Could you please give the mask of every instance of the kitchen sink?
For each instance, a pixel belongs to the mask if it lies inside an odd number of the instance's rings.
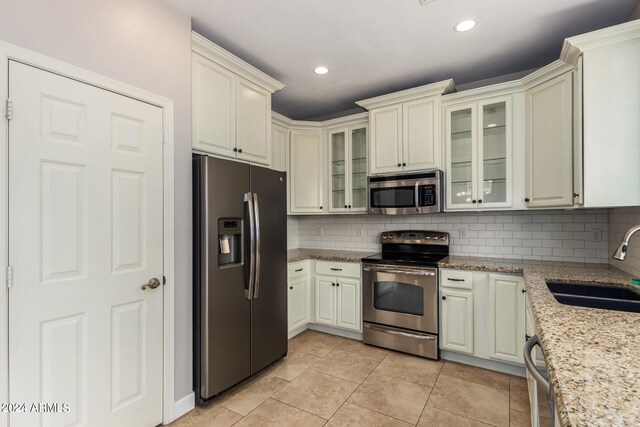
[[[546,284],[557,301],[562,304],[585,307],[640,313],[640,294],[630,289],[612,285],[605,286],[599,285],[589,285],[572,283],[550,282]]]

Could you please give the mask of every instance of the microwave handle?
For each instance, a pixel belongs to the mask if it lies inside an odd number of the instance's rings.
[[[414,197],[415,207],[417,212],[421,211],[420,210],[419,201],[419,189],[420,181],[416,181],[415,186]]]

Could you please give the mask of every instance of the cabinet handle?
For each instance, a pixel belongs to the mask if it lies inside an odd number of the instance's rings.
[[[242,153],[244,151],[242,149],[238,149],[238,153]]]
[[[293,286],[289,286],[291,287],[288,289],[293,290]]]
[[[342,269],[340,268],[330,268],[331,271],[342,271]]]
[[[465,281],[465,279],[449,278],[447,278],[448,281],[463,282]]]
[[[301,269],[295,269],[295,272],[298,272],[303,271],[303,268],[299,268]]]
[[[523,200],[528,203],[530,200],[528,197]]]
[[[446,296],[442,296],[442,300],[446,300]]]
[[[574,198],[579,197],[579,193],[573,193],[573,196]]]
[[[523,293],[526,293],[526,289],[522,289],[521,292],[521,293],[525,294]]]
[[[472,200],[472,203],[475,204],[477,203],[477,200],[473,199],[475,200]]]

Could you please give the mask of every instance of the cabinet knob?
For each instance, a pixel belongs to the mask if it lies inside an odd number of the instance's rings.
[[[350,209],[353,207],[350,205],[348,205],[348,208]]]
[[[323,206],[320,206],[319,209],[322,210],[323,208]]]
[[[293,286],[290,286],[289,289],[292,290],[293,288]]]
[[[446,296],[442,296],[442,300],[446,300]]]
[[[398,163],[397,166],[400,167],[403,165],[400,163]]]
[[[524,200],[524,201],[528,203],[530,200],[527,196]]]
[[[238,150],[235,146],[233,149],[234,152],[238,152]]]
[[[344,205],[345,210],[347,207],[347,205]]]
[[[341,285],[338,283],[336,283],[336,286],[338,287]]]
[[[238,153],[242,153],[243,150],[242,149],[238,149]]]
[[[406,163],[402,163],[403,168],[405,165],[406,167]]]
[[[332,285],[334,288],[336,284],[334,283],[332,283]]]
[[[579,193],[573,193],[573,196],[574,198],[579,197]]]
[[[521,292],[521,293],[525,294],[523,293],[526,293],[526,289],[522,289]]]
[[[482,203],[483,202],[481,198],[480,200],[479,198],[478,203]]]
[[[475,200],[472,200],[472,203],[475,204],[477,203],[477,200],[473,199]]]

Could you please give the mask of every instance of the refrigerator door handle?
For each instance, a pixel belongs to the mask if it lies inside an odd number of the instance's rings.
[[[255,271],[255,239],[256,241],[255,230],[254,203],[252,193],[245,193],[245,202],[247,203],[249,219],[250,244],[249,263],[249,278],[248,289],[246,293],[246,298],[250,300],[253,298],[254,289]]]
[[[260,247],[261,245],[261,238],[260,219],[258,197],[257,193],[254,193],[253,196],[254,200],[255,220],[255,271],[254,286],[255,290],[252,298],[257,299],[259,295],[260,283],[261,257],[260,255],[261,251]]]

